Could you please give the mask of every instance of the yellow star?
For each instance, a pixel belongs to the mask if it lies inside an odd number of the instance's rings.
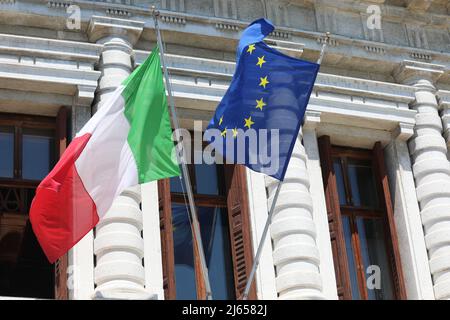
[[[267,78],[267,76],[263,77],[265,78],[260,77],[260,81],[261,81],[259,85],[260,86],[264,86],[262,87],[266,88],[266,86],[269,82],[270,83]]]
[[[233,128],[235,129],[232,129],[234,139],[235,138],[236,138],[238,134],[238,132],[237,128]]]
[[[261,66],[265,63],[267,62],[264,60],[264,58],[265,56],[261,56],[263,57],[258,57],[258,61],[256,65],[259,66],[260,66],[261,69],[263,67]]]
[[[266,106],[266,104],[263,100],[263,98],[259,99],[261,100],[256,100],[257,105],[256,108],[260,109],[262,111],[264,106]]]
[[[223,120],[223,114],[219,120],[219,126],[222,124]]]
[[[248,47],[247,52],[251,54],[252,54],[252,53],[256,48],[255,49],[255,44],[250,44]]]
[[[221,136],[224,137],[225,137],[227,132],[227,128],[226,128],[221,132]]]
[[[251,127],[254,123],[251,118],[251,115],[248,119],[244,119],[245,123],[244,127],[248,127],[250,129]]]

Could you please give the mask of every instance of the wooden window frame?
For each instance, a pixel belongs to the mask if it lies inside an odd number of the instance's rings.
[[[250,273],[253,261],[253,255],[250,228],[248,197],[246,190],[246,182],[245,167],[238,165],[223,165],[225,191],[223,196],[219,196],[195,195],[195,204],[201,206],[218,206],[223,208],[227,208],[229,226],[230,244],[233,266],[235,295],[238,300],[241,297],[245,288],[246,281]],[[163,285],[166,299],[172,300],[176,298],[176,288],[172,222],[171,209],[172,202],[184,203],[184,199],[183,194],[170,193],[170,179],[158,180],[161,240],[163,268]],[[198,250],[194,241],[195,268],[197,291],[197,299],[205,299],[206,295],[205,288],[201,274],[201,270],[198,255]],[[256,299],[256,292],[255,283],[253,283],[250,292],[249,299]],[[192,170],[191,165],[189,170]]]
[[[13,127],[15,135],[14,142],[14,163],[13,178],[0,178],[0,184],[4,187],[29,188],[36,188],[41,181],[22,179],[22,135],[23,128],[48,129],[55,131],[55,162],[61,157],[67,146],[67,108],[61,107],[58,111],[56,117],[51,117],[35,115],[28,115],[4,113],[0,113],[0,126]],[[55,282],[55,291],[54,295],[55,299],[68,299],[67,277],[68,257],[66,254],[55,262],[54,268]]]
[[[385,227],[385,241],[392,277],[395,299],[406,299],[406,295],[397,236],[387,175],[384,160],[383,148],[380,142],[376,142],[372,150],[364,150],[332,146],[330,136],[321,136],[319,140],[319,148],[327,209],[330,232],[338,293],[339,299],[352,299],[350,277],[342,223],[342,215],[350,216],[350,225],[352,232],[352,245],[355,252],[360,252],[360,246],[354,217],[366,217],[383,219]],[[378,195],[379,210],[369,209],[340,204],[334,167],[333,158],[338,156],[371,161]],[[358,253],[355,258],[356,267],[361,299],[368,299],[368,293],[365,284],[365,275],[362,261],[358,261]],[[345,162],[342,168],[347,203],[351,203],[349,186]]]

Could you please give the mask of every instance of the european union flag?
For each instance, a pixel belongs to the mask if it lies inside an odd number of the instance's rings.
[[[217,108],[214,116],[207,129],[215,128],[219,134],[209,134],[209,140],[217,146],[217,142],[221,142],[223,146],[215,148],[226,157],[227,163],[238,163],[243,164],[255,171],[267,174],[279,180],[283,180],[292,153],[319,68],[318,64],[292,58],[266,45],[262,40],[275,29],[267,19],[259,19],[250,24],[244,31],[237,50],[237,66],[229,88]]]

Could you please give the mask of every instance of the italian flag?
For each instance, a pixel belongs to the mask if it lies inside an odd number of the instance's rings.
[[[57,164],[37,188],[30,212],[30,220],[36,236],[48,259],[52,263],[62,256],[89,232],[105,216],[113,201],[125,188],[139,184],[169,177],[181,175],[175,158],[174,145],[159,57],[159,51],[157,47],[150,55],[101,106],[94,116],[90,119],[72,141]]]

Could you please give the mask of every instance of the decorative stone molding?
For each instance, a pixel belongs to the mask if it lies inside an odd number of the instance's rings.
[[[229,23],[216,23],[215,25],[216,29],[228,31],[234,31],[236,32],[240,30],[240,27],[238,25]]]
[[[168,23],[184,25],[186,24],[186,18],[181,16],[177,16],[164,14],[161,14],[160,17],[163,22]]]
[[[69,6],[73,4],[69,2],[57,1],[48,1],[47,6],[50,8],[65,9],[69,7]]]
[[[105,10],[106,14],[110,15],[123,16],[131,17],[133,15],[128,11],[123,9],[109,8]]]
[[[434,84],[441,76],[444,72],[445,66],[442,65],[426,63],[409,60],[404,60],[394,71],[393,75],[396,80],[401,83],[409,84],[413,84],[420,80],[426,79]]]
[[[433,59],[433,56],[430,54],[423,53],[419,52],[410,52],[410,54],[411,58],[416,59],[430,61]]]
[[[291,37],[291,33],[288,33],[290,32],[275,29],[272,33],[269,34],[269,38],[270,37],[285,39],[290,39]]]
[[[89,24],[87,32],[90,42],[96,42],[100,39],[113,36],[123,37],[125,39],[131,44],[129,45],[134,45],[138,40],[143,30],[145,23],[141,21],[130,20],[108,17],[96,16],[92,16]]]
[[[382,47],[369,45],[365,45],[367,46],[364,46],[364,49],[369,52],[379,54],[385,54],[386,52],[384,48]]]
[[[330,46],[335,47],[339,45],[339,43],[336,39],[330,38],[328,43]],[[326,36],[321,36],[317,38],[317,43],[321,44],[320,45],[324,44],[326,40]]]

